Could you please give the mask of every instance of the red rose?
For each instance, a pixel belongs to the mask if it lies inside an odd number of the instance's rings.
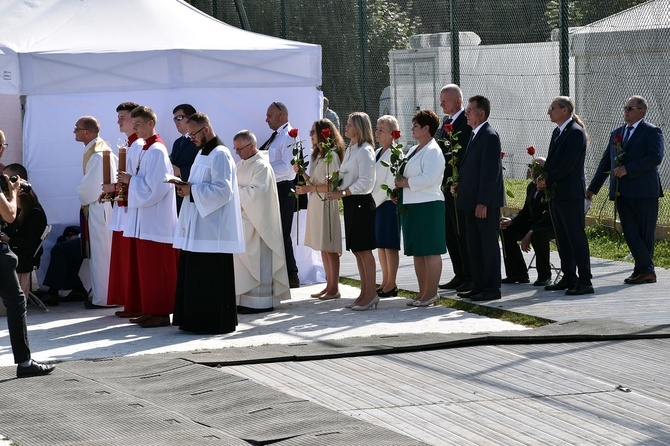
[[[298,135],[298,129],[296,128],[292,128],[288,133],[289,136],[293,138],[296,138]]]
[[[394,140],[398,140],[401,136],[401,132],[398,130],[393,130],[391,133],[392,137]]]
[[[323,138],[330,138],[331,134],[331,133],[330,129],[326,127],[321,130],[321,134]]]
[[[534,156],[536,152],[534,147],[532,146],[531,146],[526,149],[528,154],[531,156]]]
[[[501,158],[504,158],[505,154],[505,152],[501,151]]]
[[[444,131],[448,133],[453,132],[453,125],[450,123],[446,123],[444,126]]]
[[[615,143],[618,144],[622,143],[623,139],[623,136],[621,135],[615,135],[614,140]]]

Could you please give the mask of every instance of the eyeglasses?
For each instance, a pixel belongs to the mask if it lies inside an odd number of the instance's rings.
[[[625,106],[624,105],[623,110],[629,112],[636,109],[641,109],[644,107],[637,107]]]
[[[88,129],[76,127],[74,129],[75,133],[77,131],[85,131]]]
[[[238,148],[234,148],[234,150],[238,152],[241,151],[247,147],[255,143],[253,141],[243,146]]]
[[[309,133],[310,136],[314,135],[316,132],[316,130],[310,130]]]
[[[192,139],[199,133],[207,127],[205,126],[203,127],[197,131],[193,133],[188,134],[188,136],[191,140]]]
[[[184,119],[188,117],[184,115],[178,115],[173,117],[173,121],[178,122],[182,121]]]

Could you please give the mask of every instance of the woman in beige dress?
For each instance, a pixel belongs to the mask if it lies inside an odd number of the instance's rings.
[[[313,148],[309,168],[309,175],[305,171],[302,175],[305,181],[305,186],[296,186],[296,193],[301,194],[309,193],[305,239],[305,245],[321,252],[324,267],[326,275],[326,285],[323,291],[310,295],[323,300],[340,298],[339,287],[340,258],[342,251],[342,242],[341,227],[338,202],[326,199],[326,193],[330,191],[329,178],[334,172],[339,171],[345,148],[345,144],[337,129],[329,119],[322,119],[315,122],[310,131],[310,135]],[[337,148],[337,153],[332,154],[330,164],[328,164],[324,144],[327,140],[323,133],[330,135],[330,144]],[[293,167],[298,172],[298,165]]]

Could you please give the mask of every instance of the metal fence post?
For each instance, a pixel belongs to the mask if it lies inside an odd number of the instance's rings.
[[[459,44],[460,46],[459,32],[457,24],[456,11],[456,6],[457,0],[450,0],[450,21],[451,43],[451,60],[452,82],[457,85],[460,85],[460,51]]]
[[[366,63],[367,43],[366,28],[367,30],[366,21],[366,5],[365,0],[359,0],[359,27],[360,49],[360,77],[361,99],[362,108],[366,113],[368,112],[367,105],[367,76]]]
[[[559,63],[560,79],[560,94],[564,96],[570,96],[569,79],[569,17],[568,0],[559,0],[559,17],[560,39],[560,48],[559,55],[560,59]]]

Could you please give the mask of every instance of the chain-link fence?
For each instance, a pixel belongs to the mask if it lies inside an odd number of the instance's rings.
[[[480,0],[333,0],[326,2],[299,0],[190,0],[191,4],[227,23],[264,34],[322,45],[323,92],[330,100],[330,107],[344,119],[353,111],[366,111],[373,120],[387,112],[399,118],[403,135],[410,135],[411,116],[419,109],[432,109],[440,115],[439,92],[443,85],[455,81],[462,87],[466,97],[481,93],[492,102],[491,124],[499,131],[503,144],[506,178],[525,178],[530,157],[526,152],[528,145],[536,147],[538,155],[546,156],[553,125],[548,119],[547,109],[553,97],[563,93],[572,97],[590,136],[586,170],[588,183],[608,142],[610,132],[623,124],[622,108],[628,97],[639,94],[647,98],[649,105],[647,120],[659,126],[667,136],[670,121],[669,102],[670,42],[670,0],[565,0],[510,0],[499,2],[484,2]],[[603,190],[589,213],[612,215],[602,204],[607,196]],[[670,223],[670,202],[662,201],[658,223],[666,225]],[[664,160],[660,168],[664,188],[670,188],[668,160]],[[558,25],[569,26],[569,39],[562,40]],[[568,21],[561,20],[560,9],[567,12]]]

